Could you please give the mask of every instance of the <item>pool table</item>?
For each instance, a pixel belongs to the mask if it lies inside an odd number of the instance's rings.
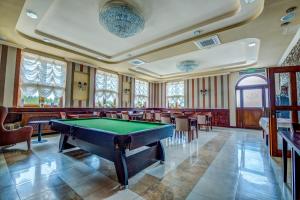
[[[164,150],[160,140],[173,136],[173,127],[167,124],[138,121],[130,121],[117,119],[101,118],[90,118],[88,119],[76,119],[54,120],[50,121],[51,128],[56,131],[61,133],[59,147],[59,151],[61,152],[66,149],[77,147],[114,162],[118,180],[122,188],[126,188],[128,185],[128,178],[129,178],[157,161],[163,162],[165,159]]]

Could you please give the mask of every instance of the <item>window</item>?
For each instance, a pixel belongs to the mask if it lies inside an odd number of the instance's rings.
[[[96,74],[96,85],[95,98],[95,102],[96,106],[101,107],[109,107],[107,108],[117,107],[118,101],[118,75],[100,71],[98,70]]]
[[[63,98],[65,93],[66,71],[66,63],[62,61],[57,60],[29,53],[24,53],[22,58],[21,75],[20,79],[21,101],[21,106],[49,106],[54,107],[63,106]]]
[[[135,102],[134,100],[135,107],[140,108],[144,107],[144,108],[148,106],[148,100],[149,90],[149,86],[148,82],[139,80],[136,80],[135,83]]]
[[[260,75],[252,75],[248,76],[245,76],[240,79],[237,84],[236,89],[236,104],[238,108],[258,108],[267,107],[268,105],[268,96],[267,83],[264,77]]]
[[[173,82],[167,83],[166,89],[167,97],[167,106],[170,108],[180,108],[184,107],[184,82],[182,81],[178,82]]]

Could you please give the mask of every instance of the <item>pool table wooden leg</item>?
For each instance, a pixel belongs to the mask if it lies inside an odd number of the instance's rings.
[[[121,183],[121,189],[126,189],[126,188],[128,185],[128,173],[126,159],[125,149],[116,148],[115,151],[115,159],[114,163],[118,179],[119,183]]]
[[[61,152],[66,149],[74,148],[75,146],[71,144],[70,144],[67,142],[69,138],[69,136],[65,134],[61,134],[59,144],[59,152]]]
[[[157,157],[158,155],[157,159],[160,160],[160,163],[163,164],[165,160],[165,154],[164,149],[160,140],[157,144]]]

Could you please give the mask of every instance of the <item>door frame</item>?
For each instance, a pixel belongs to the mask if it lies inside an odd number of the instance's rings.
[[[277,127],[276,112],[277,110],[284,111],[291,111],[292,113],[292,123],[298,123],[298,111],[300,111],[300,105],[298,105],[297,100],[297,78],[296,73],[299,72],[300,74],[300,66],[286,66],[284,67],[272,67],[267,69],[267,73],[269,89],[269,102],[270,106],[269,119],[269,133],[270,143],[269,147],[271,157],[272,156],[276,156],[278,157],[282,155],[282,151],[278,148],[277,133]],[[291,104],[288,106],[277,106],[276,103],[276,97],[275,78],[275,74],[277,74],[278,73],[289,73],[290,75],[290,92]]]

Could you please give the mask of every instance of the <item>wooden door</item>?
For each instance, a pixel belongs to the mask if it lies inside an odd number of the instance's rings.
[[[267,97],[268,91],[267,86],[267,82],[265,77],[260,75],[253,75],[251,76],[246,76],[241,79],[237,84],[236,88],[237,104],[237,127],[241,128],[260,129],[259,120],[264,114],[268,105],[266,95]]]
[[[261,117],[262,117],[264,112],[262,108],[238,108],[237,111],[237,119],[238,127],[244,128],[255,129],[260,129],[259,121]]]

